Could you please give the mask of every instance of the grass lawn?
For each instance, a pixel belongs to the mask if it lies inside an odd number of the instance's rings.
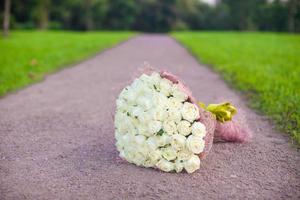
[[[209,64],[222,75],[224,79],[234,87],[244,92],[246,96],[250,98],[250,105],[265,114],[270,116],[278,125],[281,129],[290,134],[300,145],[300,35],[268,33],[261,33],[213,32],[177,32],[172,34],[175,38],[188,48],[199,60],[202,63]]]
[[[116,44],[134,35],[133,33],[127,32],[77,32],[55,31],[39,32],[41,31],[13,31],[8,39],[5,39],[0,35],[0,96],[4,95],[8,92],[27,85],[31,83],[42,79],[47,74],[88,57]]]

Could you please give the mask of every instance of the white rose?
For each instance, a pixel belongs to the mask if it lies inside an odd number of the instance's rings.
[[[122,136],[122,143],[124,144],[125,148],[126,146],[131,144],[133,140],[132,137],[134,137],[129,134],[126,134]]]
[[[134,130],[134,128],[131,118],[123,114],[121,118],[122,119],[116,119],[115,121],[117,129],[119,133],[124,133],[129,132]]]
[[[115,138],[118,142],[118,140],[122,140],[122,138],[124,134],[119,133],[116,129],[115,132]]]
[[[164,121],[163,126],[164,131],[168,134],[171,135],[177,133],[177,128],[175,122],[172,120],[166,119],[168,120]]]
[[[134,163],[136,153],[133,151],[126,151],[125,153],[125,157],[128,162],[133,163]]]
[[[136,147],[136,151],[141,154],[146,158],[148,156],[149,152],[148,145],[147,147],[146,143],[145,143],[141,145],[139,145]]]
[[[132,163],[130,159],[129,160],[129,156],[128,152],[124,151],[123,151],[121,155],[125,157],[121,157],[130,163]],[[119,155],[120,155],[120,154],[119,153]]]
[[[136,106],[132,108],[131,111],[131,116],[134,117],[139,117],[139,116],[144,114],[144,110],[140,107],[138,106]]]
[[[181,112],[183,118],[190,122],[192,122],[197,119],[199,118],[199,111],[197,106],[191,103],[187,102],[186,101],[183,105]]]
[[[175,83],[172,87],[172,95],[176,98],[182,102],[186,101],[188,99],[188,95],[180,90],[178,85],[176,84]]]
[[[134,142],[139,145],[143,145],[146,141],[146,137],[142,135],[136,135],[138,136],[134,136]]]
[[[165,108],[158,106],[160,107],[157,107],[156,109],[152,109],[151,111],[151,114],[154,120],[164,121],[168,116],[168,114],[166,110],[167,109],[163,109]]]
[[[186,149],[183,149],[179,151],[178,151],[177,155],[177,159],[180,160],[184,161],[189,159],[193,154],[194,156],[193,152],[192,152],[185,148]]]
[[[155,90],[154,89],[152,85],[152,87],[150,86],[145,86],[142,91],[141,94],[142,95],[149,100],[151,100],[153,95],[155,94]],[[152,105],[153,105],[152,101],[151,104]]]
[[[118,140],[124,135],[122,134],[120,134],[116,129],[115,133],[115,137],[117,141]]]
[[[141,87],[143,87],[143,83],[142,80],[141,80],[138,78],[134,79],[134,80],[131,85],[131,89],[136,90]]]
[[[131,118],[131,121],[134,126],[137,127],[142,124],[140,122],[137,118]]]
[[[174,167],[176,172],[178,173],[182,171],[184,167],[184,163],[180,160],[176,159],[178,160],[176,160],[174,165],[176,165]]]
[[[149,156],[149,159],[153,162],[157,163],[158,160],[162,158],[162,155],[160,150],[153,150],[155,151],[151,151],[148,156]]]
[[[151,119],[151,115],[150,115],[149,111],[145,112],[141,112],[138,116],[139,123],[146,124],[148,124]]]
[[[144,125],[140,124],[137,126],[138,130],[138,134],[139,134],[149,137],[153,135],[153,134],[148,131],[148,127],[147,127]]]
[[[185,146],[186,137],[182,135],[178,134],[175,134],[171,136],[172,140],[171,138],[171,142],[170,142],[173,148],[179,150],[184,148]]]
[[[150,150],[154,150],[158,148],[157,147],[159,146],[157,139],[154,137],[149,137],[146,142],[148,147]]]
[[[162,127],[162,123],[159,121],[151,121],[148,125],[148,130],[149,132],[154,134],[155,133],[159,132]]]
[[[119,96],[119,98],[126,99],[126,95],[127,97],[129,87],[125,87],[121,92]]]
[[[157,162],[152,162],[154,161],[148,159],[146,160],[145,161],[142,165],[145,167],[149,168],[150,167],[154,167]]]
[[[135,128],[133,123],[131,122],[132,123],[128,124],[127,131],[127,133],[129,133],[133,135],[137,134],[138,132],[136,128]]]
[[[170,109],[167,111],[168,115],[168,119],[171,120],[172,120],[177,123],[178,122],[180,122],[182,118],[180,110],[174,109]]]
[[[185,162],[184,165],[185,170],[189,173],[193,173],[195,171],[200,168],[200,160],[198,156],[194,155],[190,158],[190,159]]]
[[[164,95],[169,96],[171,93],[172,86],[172,82],[167,79],[163,78],[162,80],[161,78],[160,85],[160,90]]]
[[[126,159],[126,156],[124,151],[123,150],[119,152],[119,156],[123,159]]]
[[[152,106],[152,101],[148,98],[150,97],[146,97],[145,95],[138,97],[136,102],[138,102],[136,103],[145,109],[143,110],[149,110]]]
[[[149,76],[146,74],[142,74],[139,78],[140,80],[144,82],[148,82],[150,80],[150,76]]]
[[[150,79],[149,79],[152,84],[158,86],[159,85],[162,78],[161,77],[157,72],[153,72],[150,77]]]
[[[136,91],[135,91],[131,88],[129,88],[124,98],[128,101],[131,102],[135,102],[137,96]]]
[[[161,149],[162,155],[166,160],[170,161],[175,159],[177,155],[177,151],[171,146],[169,147],[163,148]]]
[[[122,126],[123,120],[126,116],[127,115],[121,112],[116,112],[114,122],[116,128],[117,126],[118,130],[120,128],[118,128],[121,124]]]
[[[174,165],[173,163],[168,161],[164,159],[162,159],[156,164],[156,168],[157,167],[161,170],[166,172],[170,172],[170,171],[174,170]]]
[[[153,93],[152,100],[153,105],[163,107],[167,105],[167,102],[168,98],[164,95],[161,93],[155,93],[154,95]]]
[[[206,129],[205,125],[200,122],[195,122],[194,124],[193,122],[192,129],[192,134],[196,136],[198,136],[202,138],[204,138],[206,134]]]
[[[135,94],[136,96],[137,97],[142,94],[143,94],[145,90],[147,87],[144,83],[144,82],[139,79],[135,79],[133,83],[132,83],[130,87],[131,87],[131,91],[132,89]],[[137,99],[136,97],[135,99]]]
[[[156,139],[158,146],[162,147],[160,146],[165,146],[165,145],[170,143],[171,139],[171,137],[165,134],[164,134],[161,136],[158,135],[154,137]]]
[[[123,150],[124,145],[125,144],[121,142],[123,141],[118,140],[116,143],[117,150],[120,152]]]
[[[127,110],[127,104],[126,103],[122,98],[118,98],[116,101],[117,109],[119,111],[123,111]]]
[[[196,154],[198,154],[202,152],[204,150],[205,144],[204,140],[200,137],[192,135],[191,135],[187,138],[186,143],[186,145],[189,150]]]
[[[182,103],[179,99],[174,97],[170,97],[169,99],[168,97],[167,108],[170,109],[179,110],[181,109],[183,104]]]
[[[145,155],[143,155],[143,154],[139,152],[135,152],[133,158],[133,160],[131,161],[135,162],[133,163],[139,166],[144,164],[143,163],[147,160],[146,159]]]
[[[181,120],[183,121],[180,121],[178,125],[177,126],[177,127],[179,134],[186,136],[190,134],[192,130],[191,128],[191,124],[187,121],[185,120]]]

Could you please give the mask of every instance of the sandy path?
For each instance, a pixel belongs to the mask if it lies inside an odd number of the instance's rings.
[[[171,38],[163,35],[144,35],[133,39],[77,65],[50,76],[43,83],[36,84],[0,100],[0,199],[171,199],[300,199],[300,154],[288,144],[286,137],[274,131],[268,121],[247,108],[239,96],[224,84],[222,80],[212,71],[198,64],[190,54]],[[253,142],[245,145],[224,143],[215,144],[209,156],[202,164],[202,169],[191,175],[185,174],[169,174],[150,169],[140,168],[122,161],[118,158],[114,143],[114,130],[112,122],[112,111],[114,107],[114,100],[120,89],[131,78],[133,73],[144,61],[148,61],[155,66],[168,69],[177,74],[191,87],[197,98],[205,102],[214,102],[220,100],[218,96],[232,101],[246,111],[252,129],[255,134]]]

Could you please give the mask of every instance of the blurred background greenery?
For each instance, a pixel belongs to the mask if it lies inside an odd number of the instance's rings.
[[[133,30],[149,32],[164,32],[174,30],[248,30],[277,31],[300,32],[300,5],[299,0],[193,0],[3,0],[6,1],[11,1],[11,15],[10,20],[12,29],[32,29],[36,28],[43,29],[91,30],[97,30],[101,29],[112,30]],[[1,19],[4,15],[4,3],[1,3]]]

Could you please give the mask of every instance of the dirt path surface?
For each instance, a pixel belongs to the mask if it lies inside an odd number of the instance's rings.
[[[171,38],[163,35],[143,35],[135,38],[75,66],[48,77],[41,83],[36,84],[0,100],[0,199],[189,199],[300,199],[300,155],[295,148],[290,147],[285,136],[274,131],[266,119],[247,109],[241,98],[223,83],[217,74],[200,64],[183,48]],[[219,101],[220,98],[230,100],[245,110],[254,136],[253,142],[245,145],[225,143],[215,144],[208,158],[202,162],[202,168],[191,175],[185,173],[177,174],[164,173],[151,169],[140,168],[119,159],[114,144],[114,130],[112,116],[116,98],[120,88],[130,80],[133,73],[146,60],[156,67],[170,70],[181,77],[191,88],[198,99],[207,103]]]

